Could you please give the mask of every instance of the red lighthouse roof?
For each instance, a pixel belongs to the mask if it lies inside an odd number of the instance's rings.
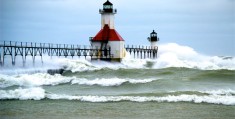
[[[124,41],[124,40],[115,29],[110,29],[108,25],[106,24],[103,29],[100,30],[97,34],[92,40],[93,41],[98,41],[96,42],[103,41]]]

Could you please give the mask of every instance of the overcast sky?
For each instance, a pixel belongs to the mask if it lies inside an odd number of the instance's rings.
[[[156,30],[160,39],[159,44],[172,43],[176,43],[180,45],[186,45],[191,47],[202,54],[213,55],[226,55],[235,56],[235,0],[110,0],[114,5],[118,12],[115,17],[115,28],[125,40],[126,44],[143,45],[148,45],[147,37],[154,28]],[[0,0],[0,41],[18,41],[59,43],[80,44],[89,44],[89,37],[95,36],[101,27],[100,15],[98,11],[106,0]]]

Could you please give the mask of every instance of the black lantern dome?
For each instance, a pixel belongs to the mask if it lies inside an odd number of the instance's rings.
[[[116,8],[114,11],[113,8],[113,4],[108,0],[103,4],[103,10],[100,10],[100,13],[116,13]]]
[[[159,41],[159,37],[158,39],[157,34],[153,29],[152,33],[150,33],[150,37],[148,37],[148,39],[150,42],[154,42]]]
[[[114,5],[108,0],[102,5]]]
[[[149,35],[152,37],[157,37],[157,33],[153,30],[153,32]]]

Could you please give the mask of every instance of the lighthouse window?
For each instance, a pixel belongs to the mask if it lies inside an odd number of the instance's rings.
[[[104,9],[112,9],[112,6],[110,5],[104,5],[104,7],[103,5]]]

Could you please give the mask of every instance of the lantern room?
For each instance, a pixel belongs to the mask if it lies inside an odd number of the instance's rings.
[[[157,41],[158,43],[159,39],[156,32],[155,31],[154,29],[150,34],[150,37],[148,37],[149,42],[151,43],[151,47],[154,48],[157,46]]]

